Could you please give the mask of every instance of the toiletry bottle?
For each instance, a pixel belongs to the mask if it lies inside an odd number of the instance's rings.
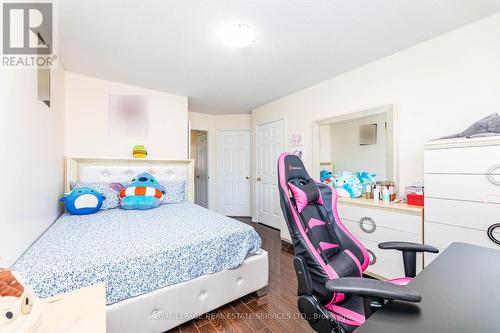
[[[388,189],[386,188],[388,187],[384,187],[382,191],[382,195],[384,203],[385,202],[389,202],[390,200],[390,194]]]
[[[367,199],[371,199],[372,189],[371,184],[367,184],[369,185],[366,185],[366,189],[365,198]]]
[[[373,194],[373,198],[374,202],[378,202],[379,200],[379,186],[377,185],[374,189]]]
[[[389,188],[390,200],[390,201],[394,201],[396,198],[397,197],[396,192],[396,187],[394,182],[390,182]]]

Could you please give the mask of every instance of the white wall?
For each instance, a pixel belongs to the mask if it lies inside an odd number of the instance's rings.
[[[57,70],[52,70],[51,77],[52,98],[50,110],[43,102],[37,101],[37,71],[32,69],[2,69],[0,75],[0,140],[4,148],[0,160],[3,189],[0,193],[1,208],[0,213],[0,267],[9,267],[54,221],[63,210],[58,201],[63,191],[64,159],[64,73],[62,67]]]
[[[360,111],[383,105],[395,104],[398,110],[399,140],[399,154],[395,154],[399,163],[400,185],[404,186],[423,179],[423,145],[426,140],[461,131],[474,121],[491,113],[500,111],[500,14],[496,14],[393,55],[255,109],[252,113],[252,123],[255,130],[255,124],[281,118],[286,119],[287,133],[287,144],[291,134],[297,132],[303,133],[305,142],[305,166],[312,170],[313,165],[312,144],[313,121],[319,120],[341,114]]]
[[[188,124],[187,97],[137,87],[66,72],[66,154],[73,156],[111,157],[131,157],[133,146],[140,144],[144,144],[148,152],[148,157],[155,158],[182,159],[187,158],[188,146]],[[122,95],[144,95],[149,96],[149,137],[145,138],[129,137],[109,137],[108,132],[108,120],[109,98],[111,94]]]
[[[217,149],[217,133],[221,130],[251,130],[251,114],[205,114],[193,112],[189,112],[189,120],[191,124],[191,129],[208,131],[208,151],[209,173],[209,209],[213,210],[217,210],[216,174],[218,150]]]
[[[366,171],[377,174],[376,180],[387,180],[387,171],[386,150],[389,149],[386,144],[386,129],[385,131],[386,116],[385,112],[377,114],[349,120],[331,124],[331,144],[333,164],[333,168],[335,172],[344,171]],[[359,146],[359,125],[377,124],[377,144]]]

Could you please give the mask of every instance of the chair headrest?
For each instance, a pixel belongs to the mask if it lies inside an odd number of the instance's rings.
[[[279,174],[283,179],[285,184],[289,182],[290,180],[295,179],[302,179],[307,180],[312,179],[307,172],[304,165],[302,161],[298,156],[292,154],[284,153],[279,157]]]
[[[301,213],[307,205],[313,203],[317,203],[321,204],[323,203],[320,191],[313,179],[309,179],[308,181],[300,180],[292,180],[287,183],[289,187],[295,200],[296,206],[299,213]]]
[[[287,184],[294,198],[299,214],[310,203],[318,203],[322,204],[322,200],[320,191],[314,180],[309,176],[301,159],[295,155],[285,153],[280,156],[278,164],[280,182],[283,184]]]

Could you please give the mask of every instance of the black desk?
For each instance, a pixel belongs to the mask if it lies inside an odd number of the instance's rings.
[[[409,287],[421,293],[423,302],[415,303],[390,302],[377,312],[361,327],[354,333],[458,333],[464,332],[483,333],[500,333],[500,251],[461,243],[453,243],[410,283]]]

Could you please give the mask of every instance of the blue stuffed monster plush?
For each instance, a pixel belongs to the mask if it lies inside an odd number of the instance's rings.
[[[128,210],[145,210],[155,208],[159,206],[162,198],[165,193],[165,188],[160,184],[157,181],[153,176],[148,173],[141,173],[134,178],[125,188],[120,191],[121,205],[122,208]]]
[[[65,196],[59,200],[64,203],[67,212],[73,215],[83,215],[92,214],[100,210],[102,206],[103,202],[106,198],[100,193],[91,188],[87,187],[83,187],[81,188],[75,189]]]
[[[331,179],[333,176],[332,172],[328,170],[321,170],[320,173],[320,181],[323,183],[329,184],[333,181]]]

